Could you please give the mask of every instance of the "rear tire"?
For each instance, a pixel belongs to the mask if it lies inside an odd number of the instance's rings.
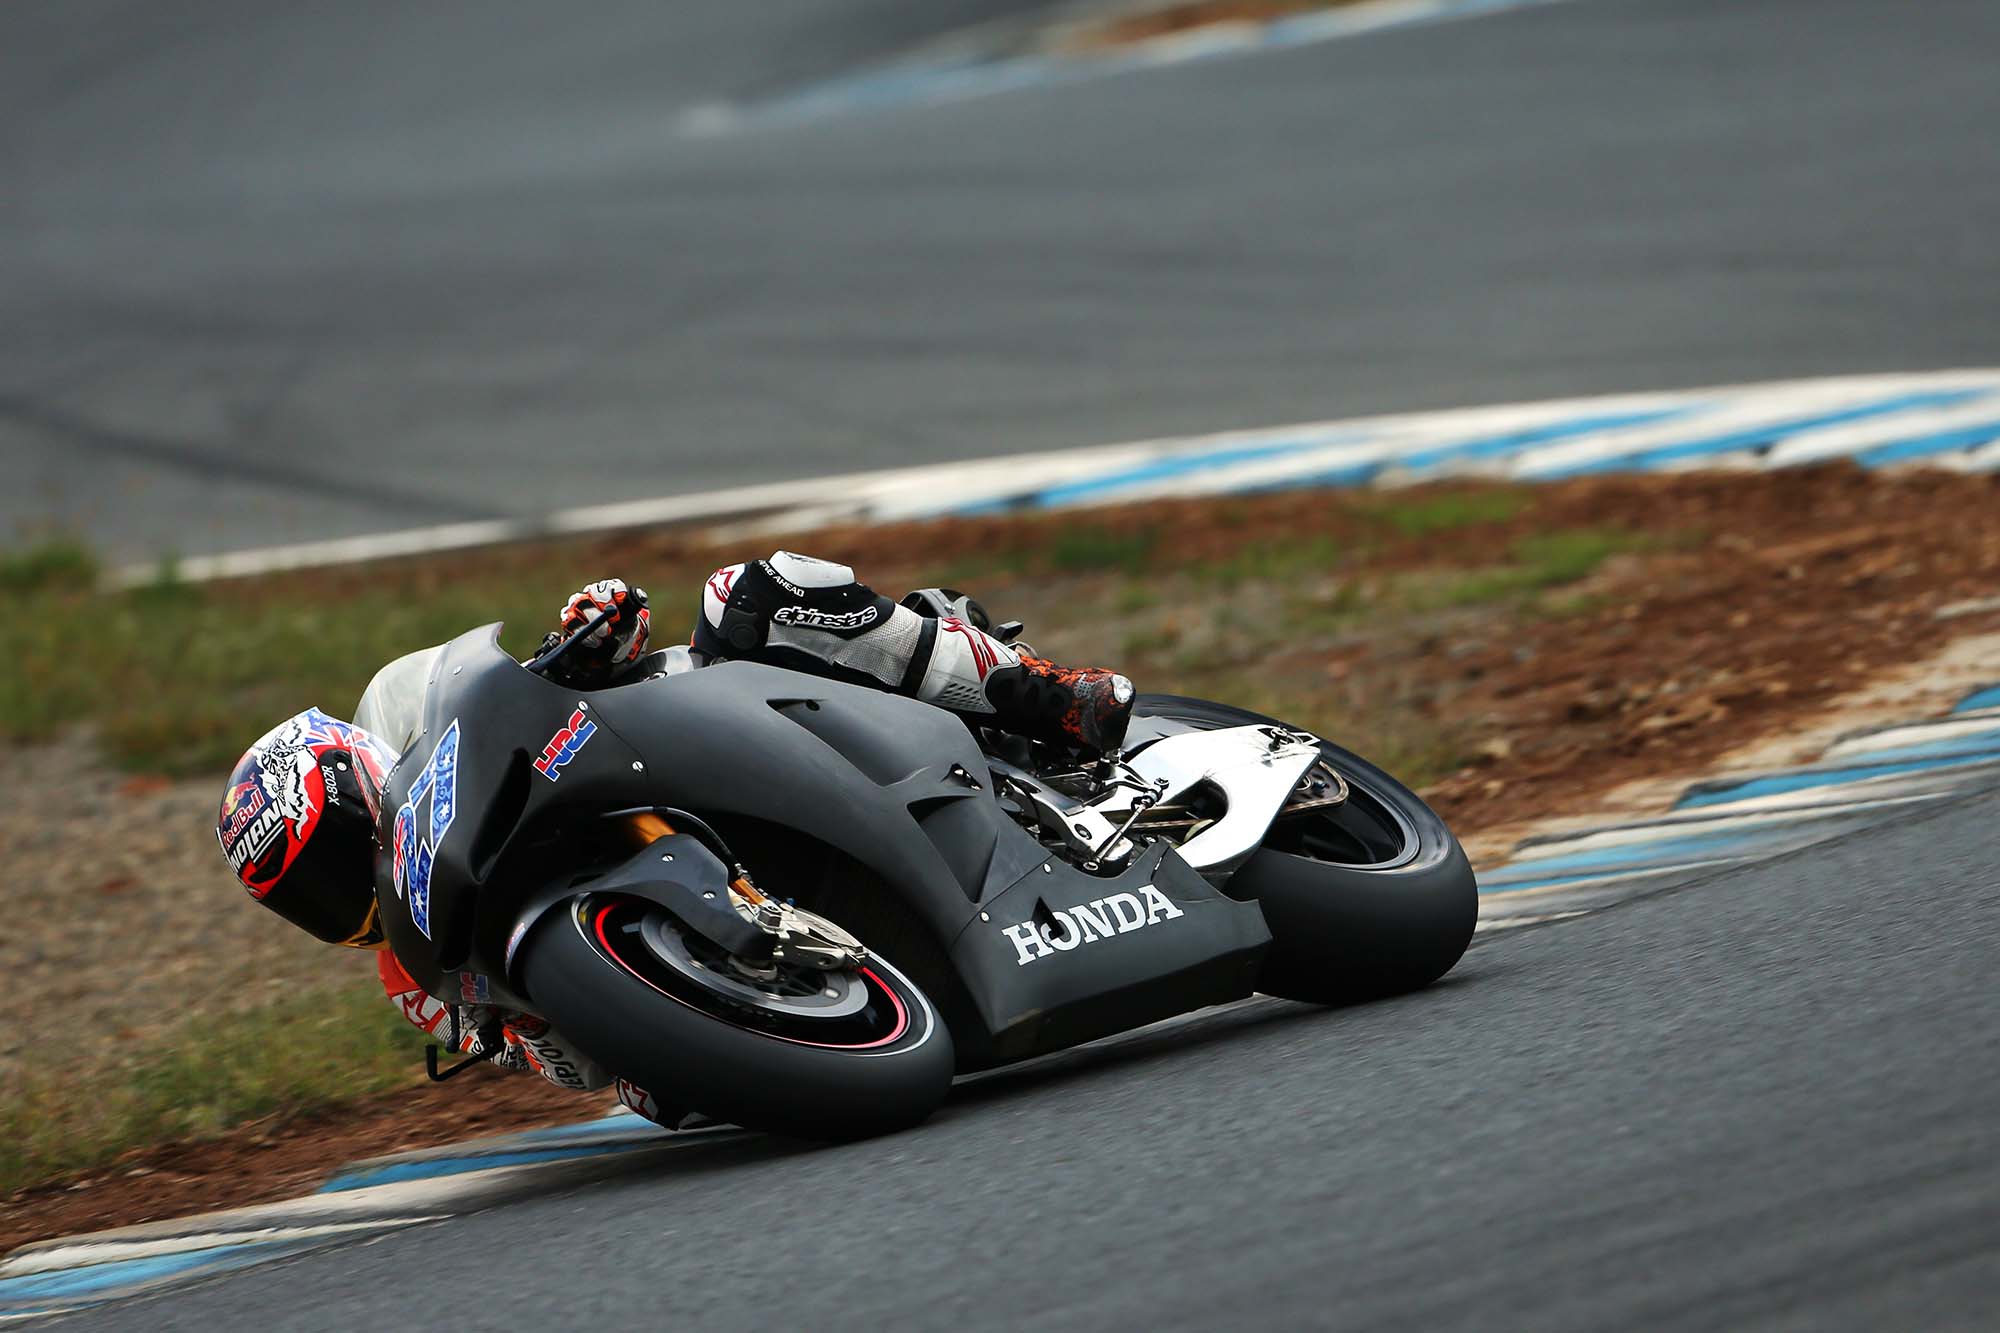
[[[1342,829],[1317,842],[1275,825],[1260,848],[1222,886],[1230,896],[1258,902],[1274,939],[1259,976],[1258,990],[1281,997],[1319,1003],[1343,1003],[1407,992],[1432,983],[1457,963],[1470,943],[1477,915],[1477,887],[1468,859],[1448,827],[1416,794],[1381,769],[1345,749],[1322,740],[1321,753],[1356,793],[1350,801],[1372,802],[1373,826],[1356,819],[1359,836]],[[1134,712],[1207,729],[1277,721],[1247,710],[1182,696],[1141,695]],[[1330,844],[1352,845],[1357,862],[1373,858],[1373,864],[1340,864],[1322,858]],[[1322,857],[1273,846],[1273,842],[1322,848]],[[1399,845],[1392,847],[1384,830],[1395,828]]]
[[[678,923],[659,906],[637,900],[584,896],[546,913],[520,946],[514,971],[524,993],[558,1032],[598,1063],[653,1094],[658,1101],[742,1126],[805,1139],[836,1140],[870,1136],[916,1125],[937,1109],[949,1088],[955,1064],[950,1036],[929,999],[884,959],[872,958],[858,970],[829,977],[828,986],[852,997],[849,1014],[831,1019],[808,1014],[818,996],[807,994],[790,1013],[765,1014],[730,997],[749,988],[726,978],[704,990],[688,980],[702,969],[668,966],[646,939],[659,940],[662,925],[679,933]]]

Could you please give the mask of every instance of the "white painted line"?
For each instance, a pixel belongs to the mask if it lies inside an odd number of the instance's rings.
[[[233,1244],[273,1242],[325,1232],[390,1228],[455,1215],[569,1182],[627,1173],[696,1141],[662,1133],[658,1147],[635,1147],[615,1155],[594,1154],[499,1166],[295,1198],[34,1243],[16,1250],[0,1262],[0,1278],[10,1278],[120,1260],[190,1252]]]
[[[1828,748],[1823,757],[1828,760],[1917,745],[1956,740],[1967,740],[1991,735],[2000,743],[2000,718],[1967,717],[1962,715],[1933,722],[1891,727],[1843,739]]]
[[[2000,441],[1971,451],[1964,455],[1956,456],[1956,462],[1952,456],[1942,456],[1934,462],[1941,466],[1952,467],[1971,473],[2000,470]]]
[[[2000,397],[1985,397],[1960,404],[1853,422],[1795,434],[1773,448],[1768,460],[1773,467],[1793,466],[1849,456],[1874,447],[1928,434],[1941,434],[1994,422],[2000,418]]]
[[[1942,794],[1926,794],[1871,800],[1814,803],[1743,813],[1732,807],[1713,807],[1727,811],[1722,816],[1708,817],[1707,806],[1687,815],[1609,829],[1586,830],[1570,835],[1524,841],[1506,868],[1533,866],[1535,862],[1584,851],[1706,836],[1734,831],[1749,832],[1854,815],[1864,812],[1939,799]]]
[[[1838,783],[1703,805],[1691,808],[1720,814],[1816,805],[1820,800],[1842,801],[1874,799],[1895,793],[1947,795],[1992,778],[2000,759],[1950,764],[1938,763],[1904,772],[1890,773]],[[1760,776],[1781,777],[1785,772],[1781,771]]]
[[[430,1181],[383,1185],[341,1194],[311,1195],[304,1198],[242,1207],[94,1233],[87,1239],[90,1245],[124,1245],[176,1240],[187,1235],[228,1233],[243,1237],[266,1230],[295,1225],[336,1225],[346,1221],[431,1212],[435,1192],[421,1188]],[[13,1251],[0,1265],[0,1278],[35,1270],[38,1255],[55,1247],[85,1244],[80,1238],[59,1238],[32,1244]]]
[[[1772,426],[1818,409],[1884,392],[1850,384],[1774,386],[1753,396],[1710,401],[1696,418],[1677,418],[1620,432],[1526,450],[1511,460],[1507,475],[1531,480],[1649,450],[1671,446],[1695,436],[1714,436]]]
[[[1567,895],[1587,895],[1627,882],[1658,879],[1663,876],[1734,864],[1757,858],[1753,856],[1719,856],[1692,860],[1667,866],[1612,869],[1592,876],[1588,871],[1576,871],[1577,878],[1559,875],[1566,882],[1516,889],[1502,888],[1480,894],[1480,916],[1511,916],[1511,904]]]
[[[273,1226],[239,1230],[198,1231],[181,1235],[123,1241],[79,1238],[48,1242],[45,1247],[17,1251],[0,1265],[0,1278],[25,1277],[102,1264],[177,1255],[249,1244],[278,1244],[407,1226],[450,1217],[448,1212],[385,1216],[356,1221],[310,1225]]]
[[[1516,916],[1481,918],[1475,924],[1475,935],[1533,925],[1572,919],[1591,914],[1587,908],[1538,914],[1527,914]]]

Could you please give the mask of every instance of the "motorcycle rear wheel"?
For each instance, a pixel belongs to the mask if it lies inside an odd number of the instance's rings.
[[[1229,896],[1259,903],[1274,940],[1260,971],[1258,990],[1277,996],[1318,1003],[1347,1003],[1421,989],[1449,971],[1465,953],[1477,918],[1477,887],[1469,861],[1450,829],[1412,790],[1358,755],[1322,740],[1321,755],[1349,784],[1349,801],[1331,812],[1296,815],[1274,824],[1261,847],[1222,886]],[[1206,729],[1277,722],[1258,713],[1206,700],[1167,695],[1140,695],[1134,712]]]
[[[588,894],[546,914],[518,949],[514,972],[524,992],[556,1030],[592,1059],[648,1091],[663,1105],[682,1107],[741,1126],[814,1141],[868,1137],[916,1125],[933,1112],[947,1093],[955,1067],[952,1041],[930,1000],[887,961],[872,957],[860,967],[830,974],[777,966],[768,977],[735,970],[717,948],[684,928],[660,906],[630,898]]]

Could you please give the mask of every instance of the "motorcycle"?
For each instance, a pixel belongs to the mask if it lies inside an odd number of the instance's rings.
[[[1476,886],[1467,858],[1447,826],[1408,788],[1360,757],[1298,728],[1220,702],[1141,693],[1122,750],[1093,761],[987,728],[907,698],[752,662],[726,662],[582,695],[547,678],[547,665],[593,625],[524,666],[502,652],[494,624],[456,638],[439,655],[425,693],[424,730],[388,774],[380,795],[376,887],[391,948],[428,992],[540,1014],[576,1048],[651,1093],[672,1119],[706,1118],[808,1139],[851,1139],[917,1124],[938,1107],[955,1075],[1015,1062],[1257,992],[1317,1003],[1347,1003],[1427,986],[1457,963],[1473,935]]]

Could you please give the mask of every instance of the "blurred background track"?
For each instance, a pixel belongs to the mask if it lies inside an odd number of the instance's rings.
[[[526,4],[118,5],[15,0],[0,17],[0,533],[60,515],[121,560],[319,538],[838,471],[1365,413],[1814,374],[1990,364],[2000,357],[1991,126],[2000,120],[2000,9],[1982,0],[1587,0],[938,106],[907,106],[706,137],[681,132],[689,107],[779,97],[970,25],[1039,8],[1006,0],[762,0],[755,6],[621,4],[572,13]]]

